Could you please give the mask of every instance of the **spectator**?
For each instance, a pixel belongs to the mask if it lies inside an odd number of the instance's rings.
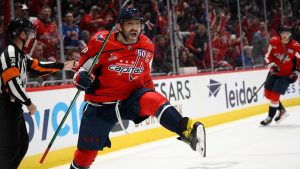
[[[268,36],[266,31],[265,30],[265,24],[264,22],[260,22],[259,30],[254,33],[252,40],[253,50],[253,54],[254,64],[264,64],[264,58],[266,49],[268,42]]]
[[[300,19],[298,19],[295,24],[293,28],[293,33],[292,34],[294,39],[298,42],[300,42]]]
[[[248,67],[253,66],[254,61],[253,60],[252,53],[253,47],[251,46],[246,45],[243,49],[244,49],[244,56],[243,58],[242,53],[240,56],[237,62],[236,66],[238,67],[243,66]]]
[[[69,61],[73,60],[78,61],[79,61],[80,55],[80,50],[76,49],[71,49],[66,53],[67,57],[66,60]],[[74,72],[70,71],[66,71],[66,78],[68,79],[72,79],[74,75]]]
[[[152,36],[155,36],[156,25],[150,21],[150,20],[152,16],[150,12],[147,12],[144,16],[144,22],[143,27],[144,27],[143,29],[145,33],[146,36],[151,39],[154,37]]]
[[[22,4],[18,2],[16,2],[15,5],[15,17],[18,18],[29,19],[29,15],[28,8],[26,4]]]
[[[205,68],[206,67],[203,63],[204,55],[205,52],[207,47],[207,43],[208,39],[206,33],[206,29],[204,25],[200,24],[199,24],[195,26],[195,31],[191,33],[189,37],[186,40],[186,46],[189,50],[194,56],[195,61],[197,65],[197,67],[201,68]]]
[[[222,42],[220,38],[220,36],[216,30],[216,28],[215,26],[212,30],[211,28],[212,40],[212,56],[214,68],[224,67],[229,68],[233,67],[228,63],[228,62],[224,60],[225,52],[227,51],[227,47],[224,47]],[[205,63],[204,68],[211,68],[211,64],[210,49],[211,48],[210,45],[207,45],[207,50],[206,48],[204,59]]]
[[[233,35],[230,35],[230,37],[228,41],[228,47],[225,53],[225,59],[228,63],[234,67],[235,67],[239,58],[241,54],[240,49],[241,51],[240,46],[240,38],[237,38],[235,34],[231,34]]]
[[[3,27],[4,29],[3,25],[4,27],[3,22],[3,16],[0,16],[0,53],[2,53],[2,51],[3,51],[5,47],[4,38],[4,34]]]
[[[180,27],[177,23],[175,31],[175,41],[177,46],[179,50],[185,50],[186,48],[184,44],[184,40],[189,36],[191,35],[191,32],[187,31],[182,31],[181,32]]]
[[[82,33],[82,37],[83,41],[87,44],[91,37],[91,35],[89,31],[85,30],[83,30]]]
[[[107,24],[107,22],[101,18],[101,15],[99,14],[101,10],[99,7],[94,5],[94,6],[91,7],[90,12],[91,13],[87,14],[81,19],[80,24],[80,29],[83,30],[87,30],[92,34],[93,34],[100,30],[104,29],[104,28]]]
[[[51,11],[50,7],[46,6],[43,6],[41,10],[41,12],[40,16],[36,21],[35,23],[36,27],[37,39],[38,41],[43,43],[46,46],[45,51],[46,51],[44,57],[47,59],[45,60],[57,61],[59,60],[58,55],[58,48],[59,38],[56,25],[51,19]]]
[[[32,54],[32,58],[38,59],[38,60],[42,61],[46,61],[46,58],[44,56],[44,49],[46,48],[45,44],[44,44],[41,42],[37,42]]]
[[[165,36],[166,34],[167,36],[168,30],[168,18],[167,13],[166,11],[162,11],[158,16],[158,20],[157,24],[158,30],[156,31],[160,34]]]
[[[172,64],[169,60],[168,58],[170,54],[167,45],[166,38],[165,37],[161,35],[157,35],[155,38],[155,46],[153,62],[153,66],[154,72],[164,72],[168,73],[168,72],[172,71]]]
[[[181,67],[183,67],[196,66],[196,65],[193,59],[193,55],[191,54],[187,48],[183,49],[185,50],[180,50],[179,55],[180,62],[179,62]]]
[[[81,32],[78,26],[73,23],[74,19],[73,14],[71,11],[67,11],[65,15],[65,22],[62,27],[63,31],[64,40],[64,44],[66,48],[73,47],[84,49],[82,48],[86,46],[86,45],[82,38]]]

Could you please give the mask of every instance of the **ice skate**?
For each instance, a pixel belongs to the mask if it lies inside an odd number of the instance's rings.
[[[274,119],[277,124],[278,124],[287,117],[289,116],[288,112],[287,114],[285,109],[281,109],[283,110],[279,111],[279,113],[277,117],[274,118],[276,119]]]
[[[181,140],[188,144],[194,151],[198,151],[204,158],[206,155],[206,137],[205,128],[203,124],[199,122],[194,122],[191,120],[190,119],[187,126],[187,130],[183,132],[181,136],[180,135],[179,140]]]
[[[269,126],[272,121],[272,118],[271,117],[267,117],[266,119],[260,122],[261,126]]]

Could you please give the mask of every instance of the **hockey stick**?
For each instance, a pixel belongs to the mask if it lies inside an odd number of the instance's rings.
[[[249,100],[248,102],[249,104],[252,100],[257,94],[264,85],[265,85],[266,81],[266,79],[256,92],[254,92],[252,96]],[[287,56],[286,53],[286,46],[284,45],[283,44],[284,48],[284,56],[282,60],[280,62],[278,66],[279,68]]]
[[[70,106],[68,107],[67,111],[59,125],[55,132],[55,133],[52,138],[45,151],[43,154],[42,158],[40,160],[41,165],[44,161],[49,151],[53,144],[53,143],[62,127],[62,126],[64,123],[71,110],[71,109],[75,103],[81,91],[79,90],[78,89],[72,101],[71,102]],[[108,40],[111,35],[111,34],[115,28],[119,20],[120,16],[121,15],[119,15],[114,26],[111,29],[104,41],[101,47],[99,52],[98,52],[91,65],[91,66],[88,71],[88,74],[90,74],[93,68],[98,61],[103,50],[106,45],[106,44]],[[122,9],[132,0],[126,0],[123,4],[120,9],[121,12],[122,10]]]

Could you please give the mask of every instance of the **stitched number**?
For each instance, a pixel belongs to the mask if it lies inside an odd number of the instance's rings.
[[[144,58],[146,55],[146,54],[145,50],[137,49],[137,56],[140,57]]]

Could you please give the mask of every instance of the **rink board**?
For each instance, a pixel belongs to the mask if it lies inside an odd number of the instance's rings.
[[[156,90],[166,96],[182,115],[198,119],[208,127],[266,112],[268,108],[268,102],[263,96],[263,90],[260,90],[257,95],[250,101],[251,96],[255,93],[264,81],[267,73],[266,69],[258,70],[232,72],[184,76],[167,77],[154,79],[155,87]],[[66,121],[56,139],[43,165],[38,162],[51,139],[54,133],[76,92],[76,89],[71,87],[60,87],[47,90],[34,90],[28,93],[33,101],[38,107],[38,112],[33,116],[25,115],[26,123],[30,139],[30,144],[28,152],[20,168],[48,168],[63,164],[68,163],[72,160],[74,151],[76,146],[83,106],[86,104],[83,101],[83,93],[80,94]],[[126,135],[121,129],[119,125],[116,126],[110,136],[112,141],[112,148],[99,153],[101,154],[110,152],[172,136],[175,135],[160,126],[155,118],[150,118],[138,125],[128,121],[124,121],[126,129],[130,134]],[[286,94],[282,97],[284,105],[289,106],[300,104],[300,85],[299,81],[290,86]]]

